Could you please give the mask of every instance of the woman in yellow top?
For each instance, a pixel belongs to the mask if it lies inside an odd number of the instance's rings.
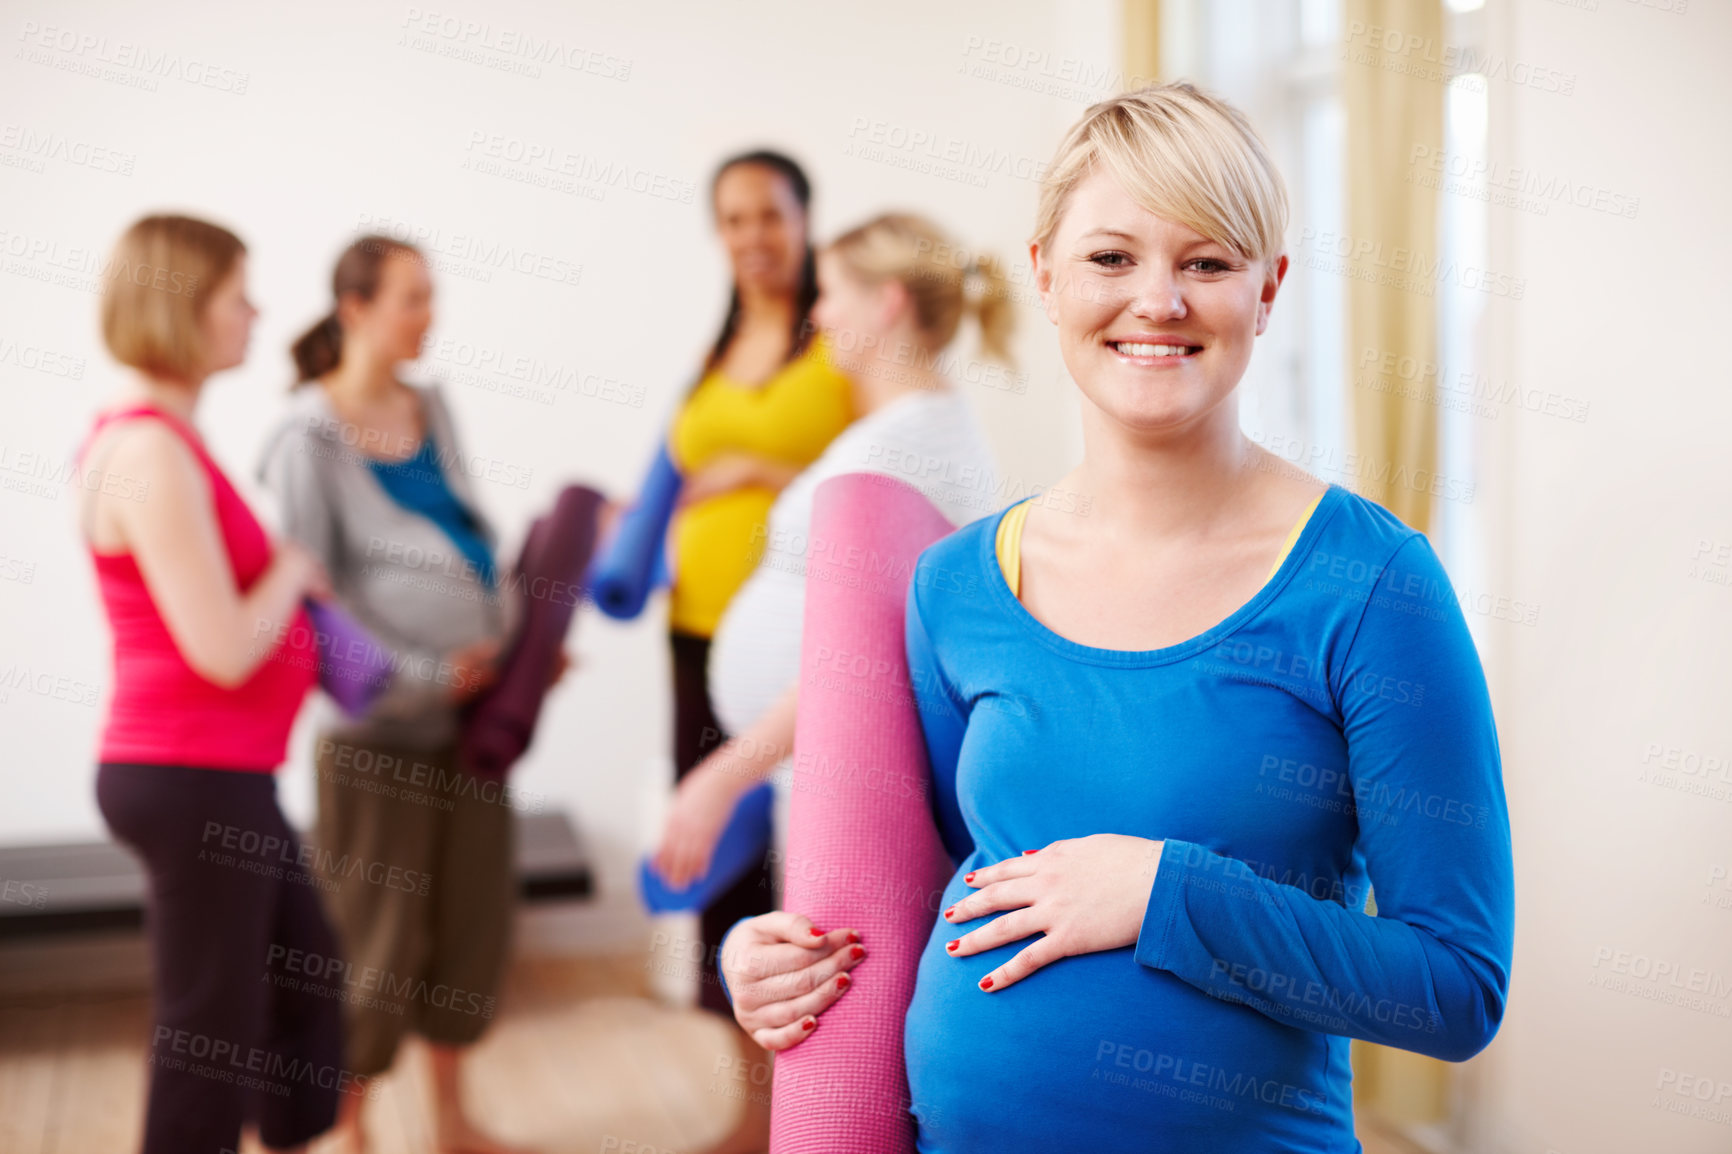
[[[807,317],[817,296],[814,256],[808,237],[809,181],[797,163],[777,152],[757,151],[733,157],[718,167],[711,191],[718,230],[733,265],[734,287],[727,315],[698,381],[673,420],[669,440],[671,459],[684,478],[670,533],[670,632],[674,677],[674,749],[676,773],[681,779],[727,738],[711,708],[706,672],[709,642],[730,600],[754,569],[774,499],[855,418],[851,383],[829,360]],[[732,1020],[732,1010],[714,977],[713,950],[735,920],[774,908],[769,870],[762,866],[748,873],[704,911],[700,924],[704,951],[702,1007]]]

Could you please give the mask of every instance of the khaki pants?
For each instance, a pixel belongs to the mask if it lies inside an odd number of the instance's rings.
[[[321,735],[316,744],[318,811],[316,868],[325,883],[326,904],[344,955],[325,977],[328,985],[342,984],[347,1067],[359,1077],[388,1070],[403,1034],[411,1030],[436,1043],[459,1046],[477,1040],[493,1016],[506,958],[515,899],[513,812],[500,783],[459,769],[455,746],[429,751],[384,746]]]

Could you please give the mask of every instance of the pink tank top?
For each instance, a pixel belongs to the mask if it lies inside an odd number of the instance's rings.
[[[232,689],[221,688],[192,669],[183,658],[154,603],[131,553],[103,553],[89,546],[114,642],[112,691],[101,737],[99,761],[178,765],[253,772],[272,772],[284,759],[291,726],[306,693],[317,677],[312,621],[301,607],[281,639],[265,634],[257,642],[274,650],[244,683]],[[160,418],[191,446],[209,478],[214,510],[238,590],[246,592],[268,567],[273,549],[264,530],[191,428],[171,414],[148,405],[103,414],[95,423],[78,453],[80,460],[97,432],[110,421],[141,417]]]

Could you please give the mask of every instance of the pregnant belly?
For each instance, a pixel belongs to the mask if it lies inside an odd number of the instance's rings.
[[[782,574],[760,570],[749,579],[730,603],[715,632],[709,656],[708,685],[715,713],[727,732],[737,736],[758,719],[800,676],[800,646],[803,593],[797,581],[792,586]]]
[[[961,928],[939,921],[923,953],[905,1026],[905,1050],[913,1111],[919,1120],[919,1150],[929,1152],[1088,1150],[1092,1154],[1110,1151],[1355,1151],[1343,1039],[1334,1039],[1340,1061],[1331,1063],[1331,1038],[1278,1024],[1253,1010],[1211,998],[1168,973],[1142,966],[1127,948],[1062,958],[996,994],[979,990],[978,980],[1036,939],[1031,938],[968,957],[951,957],[944,944],[986,918]],[[946,906],[970,888],[955,882],[945,896]]]

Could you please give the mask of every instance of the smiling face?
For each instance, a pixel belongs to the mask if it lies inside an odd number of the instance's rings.
[[[787,178],[763,164],[739,163],[725,170],[716,182],[714,201],[718,232],[732,264],[736,283],[741,289],[772,295],[791,291],[798,284],[806,245],[806,214]]]
[[[341,313],[346,340],[358,340],[382,359],[392,363],[417,359],[432,321],[433,286],[425,262],[412,252],[393,249],[380,265],[378,287],[371,301],[363,301],[356,295],[346,296],[342,302]]]
[[[1093,407],[1128,431],[1165,435],[1184,432],[1211,420],[1238,418],[1225,404],[1244,374],[1256,335],[1262,333],[1288,263],[1284,254],[1274,263],[1250,259],[1182,224],[1158,216],[1138,204],[1111,173],[1099,166],[1072,189],[1049,244],[1031,244],[1031,258],[1046,314],[1058,328],[1062,355],[1073,380]]]

